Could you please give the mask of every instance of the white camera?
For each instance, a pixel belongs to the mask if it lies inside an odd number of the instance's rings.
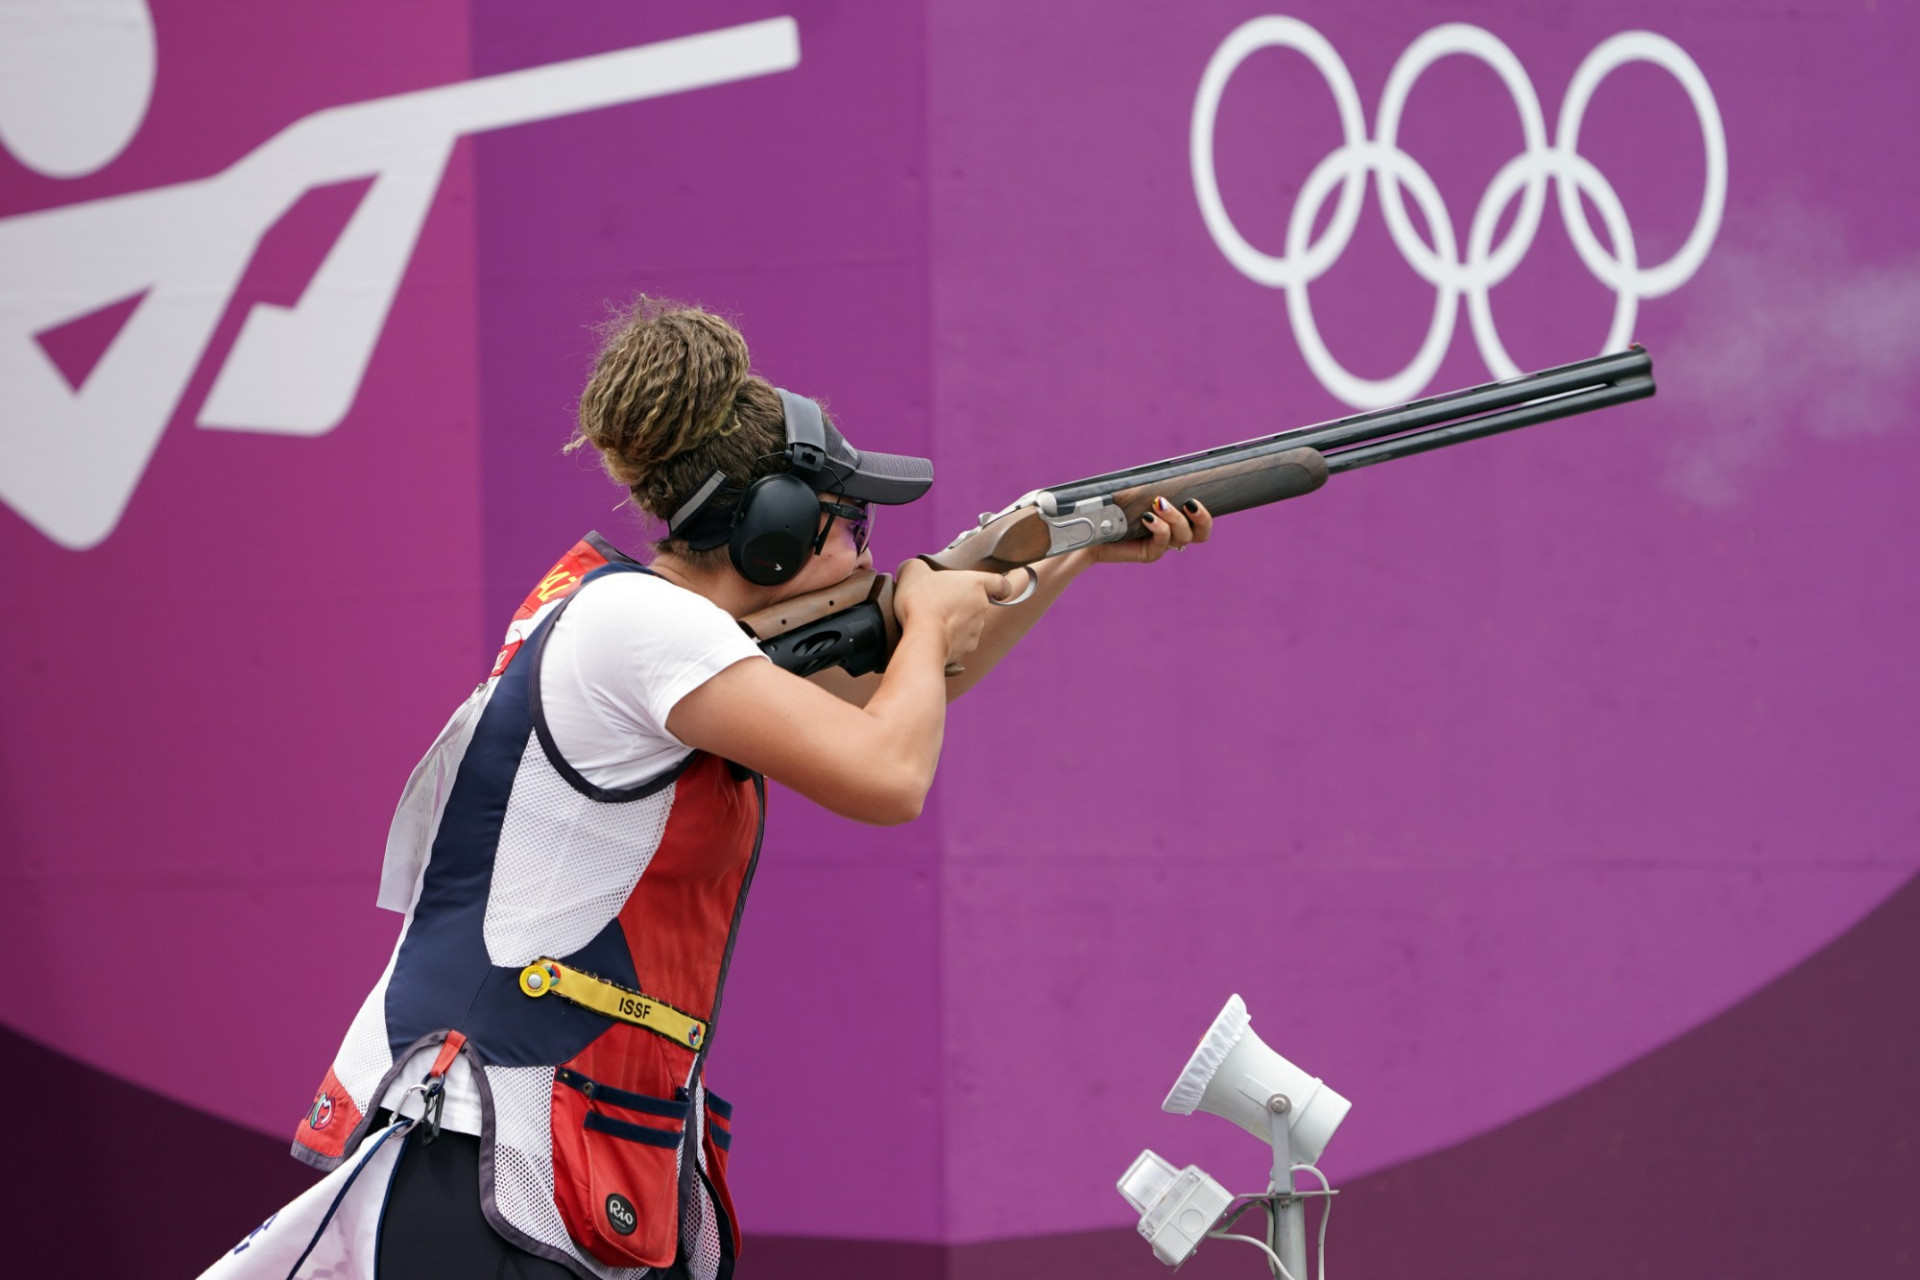
[[[1176,1268],[1194,1252],[1203,1236],[1225,1212],[1233,1198],[1222,1185],[1193,1165],[1178,1170],[1151,1150],[1143,1151],[1117,1184],[1119,1191],[1141,1216],[1137,1227],[1161,1261]]]

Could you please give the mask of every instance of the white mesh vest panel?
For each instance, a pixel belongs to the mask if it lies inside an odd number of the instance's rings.
[[[564,956],[586,945],[614,918],[631,893],[659,845],[672,808],[675,789],[671,784],[645,799],[610,804],[584,796],[560,775],[531,734],[519,764],[494,860],[491,889],[485,913],[484,938],[492,964],[518,967],[542,956]]]
[[[399,949],[397,943],[385,969],[357,1012],[336,1055],[334,1069],[336,1077],[363,1115],[370,1112],[372,1095],[393,1064],[385,1017],[385,998]]]

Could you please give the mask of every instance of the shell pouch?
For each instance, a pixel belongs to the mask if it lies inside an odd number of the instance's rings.
[[[727,1223],[732,1240],[733,1254],[737,1258],[742,1243],[737,1218],[728,1188],[726,1172],[731,1139],[732,1106],[703,1088],[705,1104],[704,1149],[709,1180]]]
[[[679,1216],[676,1159],[690,1109],[689,1101],[660,1098],[618,1089],[563,1067],[557,1068],[552,1101],[552,1130],[555,1201],[569,1234],[579,1246],[600,1262],[619,1267],[664,1267],[675,1261]]]

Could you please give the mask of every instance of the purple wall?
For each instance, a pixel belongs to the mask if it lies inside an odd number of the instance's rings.
[[[0,848],[5,852],[0,934],[39,976],[0,995],[0,1022],[153,1091],[279,1133],[310,1085],[393,942],[393,921],[367,907],[397,786],[486,659],[478,641],[480,473],[471,155],[460,154],[446,174],[347,422],[320,438],[196,429],[196,415],[251,306],[295,302],[351,210],[334,188],[296,206],[277,224],[217,192],[169,222],[140,220],[118,241],[91,240],[84,219],[60,247],[77,268],[97,256],[145,256],[160,279],[176,261],[167,239],[214,218],[242,245],[267,232],[175,404],[147,395],[167,427],[117,526],[93,549],[69,550],[8,510],[0,515],[0,562],[14,607],[0,704]],[[51,180],[0,156],[8,221],[0,223],[0,254],[15,255],[21,212],[116,197],[214,175],[291,123],[324,108],[467,77],[464,4],[392,7],[368,3],[305,16],[237,5],[155,5],[158,75],[148,115],[124,156],[91,177]],[[84,385],[152,359],[126,346],[139,310]],[[8,388],[6,450],[24,451],[22,401]],[[117,296],[53,301],[92,311]],[[367,30],[386,33],[376,57],[368,54]],[[10,340],[32,344],[7,311]]]
[[[1291,8],[1349,72],[1367,136],[1402,53],[1449,21],[1480,25],[1524,68],[1550,136],[1583,59],[1621,31],[1656,31],[1698,66],[1726,145],[1725,205],[1698,269],[1639,300],[1631,334],[1656,356],[1657,400],[1334,481],[1325,495],[1222,522],[1217,543],[1153,570],[1100,570],[955,718],[930,812],[905,830],[854,828],[781,794],[734,975],[714,1082],[738,1103],[737,1199],[760,1234],[963,1244],[1125,1226],[1113,1180],[1143,1145],[1251,1183],[1261,1154],[1223,1123],[1162,1117],[1156,1105],[1208,1018],[1238,990],[1265,1038],[1356,1102],[1324,1165],[1336,1181],[1366,1178],[1578,1098],[1778,980],[1889,897],[1920,863],[1907,758],[1917,722],[1914,476],[1920,295],[1911,9],[1572,5],[1545,12],[1412,3]],[[1345,413],[1339,389],[1305,356],[1287,294],[1237,271],[1202,221],[1189,155],[1195,92],[1216,49],[1261,6],[1050,4],[569,6],[563,18],[494,0],[302,13],[184,0],[154,4],[155,92],[125,152],[76,177],[37,172],[0,146],[0,265],[7,378],[66,376],[79,429],[120,450],[126,402],[88,398],[123,369],[142,388],[144,321],[213,308],[176,393],[145,392],[158,445],[113,526],[83,550],[35,523],[15,482],[38,443],[25,380],[0,392],[0,574],[18,605],[0,699],[0,931],[37,974],[0,992],[0,1024],[143,1090],[283,1138],[391,945],[396,919],[371,907],[386,820],[404,775],[486,658],[525,586],[586,527],[643,542],[591,462],[559,454],[604,309],[644,288],[734,314],[769,378],[824,398],[861,444],[937,457],[935,494],[878,526],[881,558],[912,555],[1031,486]],[[800,65],[728,84],[458,134],[346,415],[330,430],[200,421],[254,304],[301,305],[334,246],[424,161],[379,134],[360,172],[310,159],[267,200],[257,148],[314,112],[785,15],[797,23]],[[1674,76],[1637,62],[1600,82],[1577,147],[1618,197],[1642,269],[1680,251],[1710,190],[1711,137]],[[1251,55],[1222,94],[1214,150],[1222,201],[1255,249],[1279,256],[1300,188],[1341,137],[1333,95],[1298,52]],[[1324,345],[1354,376],[1387,379],[1420,349],[1436,304],[1370,191],[1310,295]],[[1454,55],[1413,81],[1398,143],[1432,179],[1463,255],[1480,195],[1523,146],[1517,110],[1489,67]],[[1586,266],[1551,195],[1530,246],[1490,293],[1494,334],[1523,368],[1598,352],[1619,295]],[[177,211],[99,229],[138,192],[228,175],[165,206],[220,221],[245,275],[215,291]],[[1485,381],[1493,365],[1464,298],[1426,390]],[[104,255],[155,281],[82,298],[80,266]],[[1743,1054],[1724,1038],[1686,1061],[1737,1077]],[[125,330],[88,316],[146,289]],[[1911,1045],[1920,1028],[1896,1011],[1876,1034]]]
[[[1336,480],[1310,501],[1237,518],[1174,572],[1102,574],[955,724],[942,779],[943,829],[951,1233],[963,1240],[1120,1222],[1110,1181],[1143,1145],[1253,1176],[1259,1155],[1229,1126],[1156,1115],[1185,1053],[1229,991],[1240,991],[1269,1040],[1356,1100],[1328,1167],[1347,1178],[1456,1142],[1579,1089],[1735,1002],[1841,932],[1915,870],[1915,805],[1905,777],[1920,688],[1895,655],[1920,643],[1911,557],[1920,261],[1905,210],[1915,191],[1914,91],[1895,67],[1914,15],[1813,19],[1582,4],[1530,22],[1506,8],[1298,9],[1346,60],[1368,119],[1401,52],[1444,19],[1477,19],[1514,50],[1553,119],[1576,66],[1605,37],[1645,25],[1688,50],[1719,101],[1731,173],[1724,226],[1696,278],[1641,305],[1634,335],[1654,352],[1661,395],[1647,404]],[[1207,236],[1188,176],[1188,124],[1199,72],[1228,32],[1259,9],[1228,3],[1140,6],[1121,24],[1102,6],[936,5],[931,40],[936,395],[942,528],[1022,488],[1345,412],[1304,366],[1282,294],[1240,276]],[[1278,253],[1295,191],[1340,136],[1329,93],[1300,55],[1269,49],[1241,68],[1221,105],[1217,162],[1228,207],[1256,245]],[[1692,227],[1705,180],[1702,132],[1672,78],[1635,64],[1595,93],[1579,146],[1620,193],[1645,266],[1676,251]],[[1327,345],[1358,373],[1384,378],[1419,347],[1435,297],[1396,251],[1371,192],[1351,245],[1312,290]],[[1489,178],[1521,148],[1517,114],[1488,68],[1455,56],[1417,81],[1400,138],[1445,195],[1461,240]],[[1614,299],[1582,268],[1551,202],[1525,261],[1494,294],[1499,333],[1519,364],[1534,368],[1597,351]],[[1433,390],[1487,379],[1464,313]],[[1049,1106],[1007,1106],[1046,1085]]]

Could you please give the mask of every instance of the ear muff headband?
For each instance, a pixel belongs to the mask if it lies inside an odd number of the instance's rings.
[[[777,388],[782,404],[789,470],[808,475],[819,472],[828,460],[825,431],[822,412],[814,400]]]

